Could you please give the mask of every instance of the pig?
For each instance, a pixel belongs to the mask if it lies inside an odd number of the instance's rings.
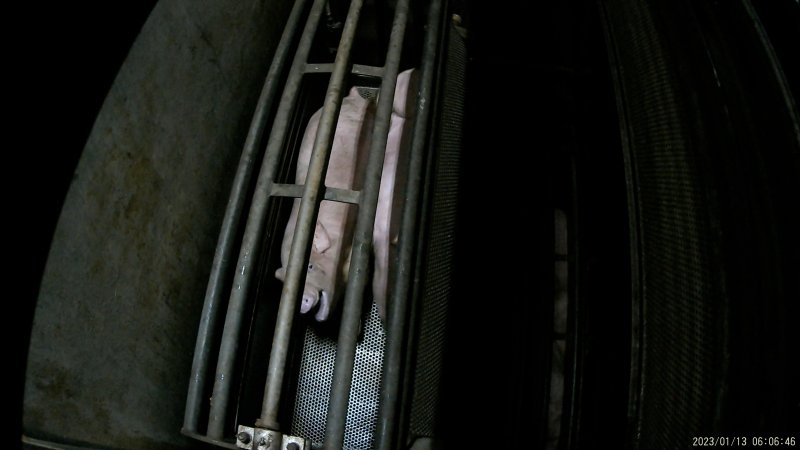
[[[355,209],[353,205],[335,202],[323,201],[318,214],[300,307],[303,314],[307,313],[319,304],[315,316],[315,320],[322,321],[327,319],[338,296],[340,289],[345,282],[350,250]],[[357,175],[367,153],[372,129],[371,120],[375,104],[360,96],[357,89],[353,87],[343,101],[333,141],[325,185],[329,187],[348,189],[358,189],[362,180]],[[305,183],[312,150],[321,114],[319,109],[310,119],[305,131],[298,157],[295,182],[300,185]],[[285,232],[281,250],[282,267],[276,271],[276,277],[283,281],[301,200],[295,199]]]
[[[373,235],[374,262],[373,281],[373,298],[384,321],[386,317],[386,300],[389,282],[391,252],[396,243],[403,197],[397,186],[404,186],[409,142],[407,119],[414,109],[416,86],[416,74],[412,69],[401,73],[398,78],[382,174]],[[323,201],[317,218],[300,308],[301,313],[306,314],[316,307],[315,319],[320,322],[327,320],[341,295],[342,289],[347,280],[356,207],[348,204]],[[329,165],[325,180],[326,187],[358,190],[362,188],[364,171],[371,141],[375,110],[375,103],[362,97],[354,86],[343,100],[332,147]],[[299,151],[295,183],[304,184],[321,112],[319,109],[309,120]],[[283,281],[301,200],[296,199],[285,231],[281,249],[282,267],[276,271],[276,277]]]

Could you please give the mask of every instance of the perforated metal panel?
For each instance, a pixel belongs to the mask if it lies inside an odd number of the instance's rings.
[[[410,425],[413,434],[423,436],[435,436],[440,398],[440,385],[443,367],[448,307],[452,294],[452,282],[455,245],[455,228],[459,187],[465,91],[465,69],[467,57],[464,39],[451,28],[447,45],[447,63],[444,70],[442,105],[439,134],[436,141],[435,172],[433,176],[432,202],[429,226],[429,246],[425,260],[424,286],[421,300],[420,329]]]
[[[361,87],[357,87],[357,91],[362,98],[370,100],[377,102],[378,97],[380,90],[379,88]]]
[[[350,450],[358,450],[371,448],[377,421],[380,385],[383,371],[382,367],[385,338],[384,328],[374,303],[364,326],[363,338],[357,345],[352,387],[348,407],[347,424],[343,448]],[[292,434],[304,437],[312,441],[314,448],[320,447],[324,437],[330,389],[332,381],[336,351],[336,343],[332,338],[319,336],[310,326],[305,333],[295,407],[292,422]]]
[[[640,406],[636,438],[641,448],[678,448],[686,446],[691,437],[711,432],[718,402],[723,342],[721,323],[725,313],[721,266],[715,222],[717,207],[714,201],[708,155],[692,109],[686,100],[690,93],[676,69],[677,65],[653,6],[631,5],[636,2],[608,1],[609,25],[614,35],[631,37],[615,41],[619,60],[625,63],[619,75],[625,82],[626,117],[629,122],[630,161],[635,191],[639,240],[639,263],[642,273],[642,348]]]

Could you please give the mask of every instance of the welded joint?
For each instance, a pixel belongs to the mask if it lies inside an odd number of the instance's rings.
[[[278,431],[239,425],[236,437],[236,448],[252,450],[311,450],[311,442],[301,437],[285,435]]]

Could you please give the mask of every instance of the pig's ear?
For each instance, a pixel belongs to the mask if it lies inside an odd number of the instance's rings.
[[[285,279],[285,268],[281,267],[282,268],[277,269],[275,274],[276,278],[282,281],[286,280]]]
[[[322,223],[318,223],[315,229],[313,245],[317,253],[323,253],[331,247],[331,243],[329,234],[325,228]]]

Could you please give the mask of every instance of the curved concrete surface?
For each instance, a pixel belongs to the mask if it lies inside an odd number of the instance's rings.
[[[25,436],[49,441],[107,448],[185,448],[196,444],[179,434],[200,309],[222,215],[252,112],[291,2],[252,0],[162,0],[156,5],[126,59],[101,109],[76,171],[55,232],[38,299],[28,359],[23,418]]]

